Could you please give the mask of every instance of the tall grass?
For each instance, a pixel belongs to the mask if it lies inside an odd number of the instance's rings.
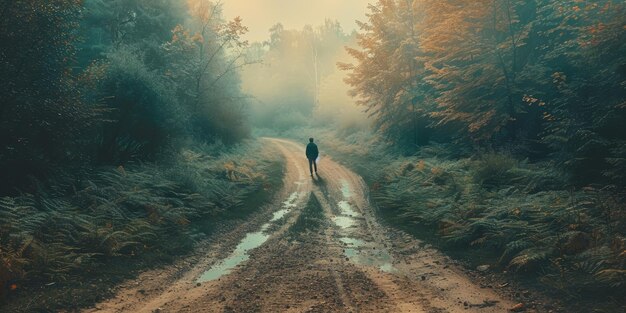
[[[611,186],[589,186],[578,189],[568,186],[568,176],[549,162],[531,163],[525,160],[518,160],[508,153],[468,153],[453,145],[432,144],[420,148],[418,154],[406,156],[390,148],[380,139],[363,132],[342,136],[322,131],[309,130],[304,133],[317,133],[321,152],[329,151],[365,177],[371,187],[372,199],[385,216],[422,236],[429,236],[457,255],[464,255],[476,262],[489,262],[495,268],[525,278],[532,278],[542,286],[573,299],[590,299],[592,295],[609,302],[614,301],[622,303],[626,296],[626,192]]]
[[[257,142],[249,142],[230,149],[220,146],[204,146],[180,151],[177,156],[163,163],[150,163],[114,168],[103,168],[86,175],[87,179],[76,181],[65,188],[71,192],[59,193],[42,190],[38,193],[0,198],[0,287],[3,294],[26,283],[45,283],[72,279],[87,269],[96,267],[113,258],[134,259],[148,253],[159,255],[176,255],[189,250],[193,245],[196,234],[205,230],[201,229],[202,221],[219,219],[242,210],[243,201],[262,190],[268,192],[271,181],[267,171],[279,160]]]

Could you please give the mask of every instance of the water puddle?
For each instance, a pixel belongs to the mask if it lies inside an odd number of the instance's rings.
[[[272,219],[269,221],[272,222],[279,220],[285,216],[291,210],[287,209],[281,209],[281,210],[274,212],[273,215]]]
[[[344,200],[337,203],[340,215],[333,218],[334,223],[341,228],[341,233],[345,236],[338,239],[344,244],[344,255],[353,263],[366,266],[376,267],[382,271],[387,272],[395,272],[393,265],[393,261],[392,257],[387,250],[374,243],[351,237],[357,235],[350,228],[356,225],[356,218],[361,217],[360,213],[353,209],[348,201],[352,196],[352,192],[347,181],[341,180],[341,190]]]
[[[343,237],[339,240],[344,243],[346,247],[344,250],[344,254],[349,258],[353,258],[357,256],[358,254],[357,248],[361,247],[365,245],[365,242],[361,240],[353,238],[347,237]]]
[[[290,209],[288,208],[292,208],[296,206],[295,204],[299,196],[299,193],[297,192],[293,192],[288,198],[287,200],[283,202],[283,208]]]
[[[376,267],[385,272],[394,272],[395,270],[392,264],[393,259],[387,251],[383,249],[375,249],[375,246],[366,242],[365,241],[349,237],[343,237],[339,240],[345,244],[344,255],[353,262],[357,264],[368,266]]]
[[[356,223],[354,219],[350,217],[342,216],[336,216],[332,218],[332,219],[335,224],[341,228],[346,229],[354,226]]]
[[[359,217],[361,215],[352,208],[348,201],[343,200],[337,203],[339,210],[339,215],[332,218],[333,222],[342,229],[346,229],[352,227],[356,225],[355,217]]]
[[[271,235],[267,231],[271,225],[282,218],[291,211],[291,209],[296,207],[296,203],[299,197],[299,192],[293,192],[283,204],[281,209],[273,213],[271,220],[267,223],[262,225],[260,231],[247,233],[245,237],[240,242],[232,253],[225,259],[214,265],[200,276],[197,281],[200,282],[205,282],[217,279],[230,273],[236,267],[249,259],[249,251],[259,247],[267,241]]]
[[[298,192],[293,192],[287,199],[287,200],[282,203],[282,209],[279,210],[273,213],[273,216],[270,222],[274,222],[279,220],[283,218],[285,215],[291,211],[291,209],[296,207],[296,203],[300,195]]]
[[[343,197],[347,199],[352,197],[352,192],[349,183],[345,180],[341,180],[341,186],[342,184],[341,190]]]
[[[346,201],[340,201],[338,204],[338,206],[340,210],[342,215],[344,215],[352,217],[356,217],[360,215],[360,214],[353,210],[349,203]]]
[[[264,224],[259,232],[249,233],[246,236],[238,245],[230,256],[203,273],[198,280],[198,282],[204,282],[214,280],[222,276],[230,273],[233,268],[245,261],[249,259],[249,251],[262,245],[271,236],[264,231],[269,227],[269,224]]]

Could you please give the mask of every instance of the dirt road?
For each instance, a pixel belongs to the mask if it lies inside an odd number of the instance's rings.
[[[285,156],[284,187],[273,204],[265,207],[242,227],[224,234],[200,247],[196,256],[179,262],[172,267],[145,272],[138,279],[120,286],[115,297],[97,305],[86,312],[506,312],[515,304],[495,294],[492,289],[483,288],[473,283],[445,256],[406,235],[386,229],[379,224],[369,203],[367,187],[359,176],[325,156],[319,163],[319,176],[310,177],[302,146],[286,140],[266,138],[267,143]]]

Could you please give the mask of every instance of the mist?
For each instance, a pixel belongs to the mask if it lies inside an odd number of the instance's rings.
[[[416,312],[480,310],[492,312],[623,312],[626,304],[626,2],[622,0],[46,0],[3,1],[0,10],[0,312],[26,312]]]
[[[251,97],[250,106],[251,123],[256,127],[277,130],[285,130],[300,127],[316,126],[343,129],[351,129],[365,128],[367,124],[366,115],[356,105],[353,98],[348,95],[349,87],[344,81],[345,73],[338,70],[336,63],[353,61],[352,57],[347,53],[345,47],[355,44],[355,33],[346,34],[338,22],[327,19],[323,24],[316,26],[306,26],[301,29],[286,29],[279,22],[270,29],[268,41],[253,43],[247,54],[247,60],[252,60],[257,62],[241,70],[242,90]]]

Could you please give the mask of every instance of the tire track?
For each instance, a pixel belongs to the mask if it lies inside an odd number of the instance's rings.
[[[285,160],[284,187],[273,202],[239,228],[218,237],[200,248],[196,260],[180,260],[189,264],[146,272],[137,279],[120,287],[117,296],[99,304],[88,312],[424,312],[432,313],[455,312],[505,312],[512,304],[489,290],[482,289],[474,284],[443,255],[432,249],[417,248],[420,242],[409,237],[398,235],[381,226],[369,201],[367,187],[361,177],[326,156],[319,164],[319,176],[309,177],[303,146],[284,139],[265,138],[268,147],[282,154]],[[207,281],[197,281],[203,273],[238,256],[237,251],[246,253],[246,257],[227,271]],[[463,301],[479,303],[487,299],[499,301],[495,306],[480,309],[463,305]],[[264,240],[243,250],[251,233]]]

